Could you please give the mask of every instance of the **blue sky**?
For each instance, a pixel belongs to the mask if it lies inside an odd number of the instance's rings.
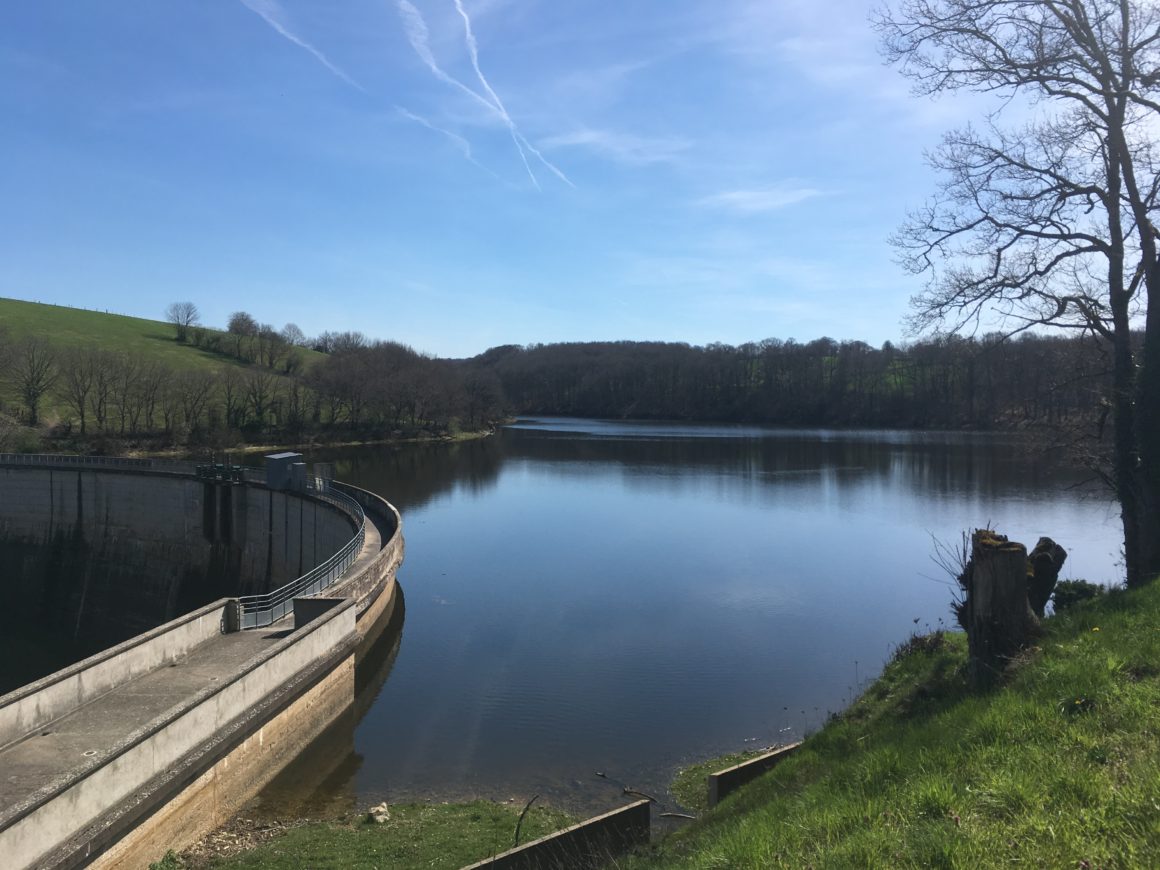
[[[904,80],[879,60],[864,0],[339,0],[324,3],[305,0],[39,0],[0,8],[0,295],[160,318],[169,301],[193,300],[212,326],[240,308],[275,326],[294,321],[307,332],[354,329],[443,356],[466,356],[499,344],[604,339],[646,339],[738,343],[770,337],[899,340],[908,299],[919,286],[894,263],[888,235],[935,187],[922,152],[966,116],[963,104],[912,97]]]

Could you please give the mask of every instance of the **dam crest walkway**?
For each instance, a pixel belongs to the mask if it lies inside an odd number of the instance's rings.
[[[175,658],[129,678],[96,697],[90,699],[0,747],[0,824],[34,805],[65,782],[82,777],[101,762],[116,756],[129,735],[141,732],[217,684],[223,682],[266,653],[296,628],[291,614],[266,627],[213,634]],[[361,550],[342,578],[357,577],[374,564],[385,544],[380,528],[368,514]],[[341,580],[319,596],[342,595]]]

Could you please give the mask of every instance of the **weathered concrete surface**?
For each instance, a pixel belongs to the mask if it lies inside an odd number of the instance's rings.
[[[204,773],[167,800],[159,793],[153,797],[158,808],[93,862],[92,867],[124,870],[143,870],[171,849],[181,850],[222,825],[351,705],[354,689],[354,660],[348,655],[312,686],[243,739]],[[255,710],[253,720],[264,718],[265,711]],[[287,687],[283,695],[292,696],[295,687]]]
[[[797,751],[802,744],[798,742],[772,750],[761,755],[707,776],[708,803],[711,808],[729,794],[771,769],[787,757]]]
[[[46,644],[46,669],[0,668],[0,693],[221,598],[269,591],[309,571],[343,547],[355,532],[350,516],[334,506],[296,493],[274,492],[257,485],[213,483],[179,475],[131,471],[0,466],[0,593],[7,604],[0,616],[0,630],[18,641],[34,629],[25,642]]]
[[[400,516],[397,510],[378,495],[351,485],[336,483],[336,488],[355,499],[363,508],[367,519],[365,543],[358,558],[341,580],[323,594],[347,596],[355,599],[358,609],[358,627],[360,642],[364,640],[375,625],[381,624],[383,614],[394,605],[397,570],[403,561],[405,547]]]
[[[0,528],[7,537],[49,541],[59,534],[69,537],[79,534],[94,541],[121,540],[132,543],[145,555],[151,551],[170,559],[182,556],[188,561],[207,566],[215,543],[235,549],[238,575],[249,581],[272,581],[274,587],[305,573],[347,543],[354,531],[349,516],[330,505],[289,491],[276,492],[254,485],[212,483],[180,475],[82,469],[68,470],[0,466]]]
[[[222,600],[198,609],[168,624],[141,635],[0,697],[0,749],[50,725],[55,720],[98,698],[118,686],[165,665],[181,661],[195,648],[220,635],[227,602]],[[0,780],[0,806],[7,805],[3,798],[5,783]]]
[[[354,654],[358,638],[380,629],[398,599],[395,573],[403,555],[401,523],[396,510],[378,497],[360,490],[360,502],[370,506],[364,547],[341,583],[321,593],[329,602],[314,599],[300,608],[307,625],[220,635],[228,602],[215,603],[0,699],[0,752],[0,851],[4,866],[146,866],[170,848],[182,848],[222,823],[354,702]],[[265,501],[265,519],[256,529],[266,540],[267,566],[294,561],[294,541],[311,532],[305,508],[295,515],[295,502],[258,487],[223,487],[186,480],[205,489],[201,531],[222,537],[223,521],[261,513],[233,504],[246,489]],[[47,506],[60,538],[57,474],[77,476],[76,522],[68,537],[87,534],[84,472],[42,470],[51,476]],[[335,551],[348,541],[354,525],[344,513],[325,505]],[[139,473],[139,486],[176,479]]]
[[[651,824],[650,801],[641,800],[621,808],[586,820],[557,832],[463,868],[463,870],[556,870],[584,870],[605,867],[614,858],[635,847],[649,843]]]
[[[85,848],[83,831],[110,812],[121,812],[155,781],[169,780],[199,756],[201,747],[215,740],[238,720],[247,721],[254,707],[303,675],[320,670],[324,674],[353,656],[356,635],[354,603],[345,601],[306,626],[283,637],[283,632],[240,632],[221,636],[194,649],[175,667],[163,667],[124,684],[53,724],[46,735],[36,733],[0,752],[0,853],[14,867],[31,866],[53,852],[73,853]]]

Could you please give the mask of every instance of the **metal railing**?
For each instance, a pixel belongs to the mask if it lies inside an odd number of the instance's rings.
[[[307,490],[316,499],[327,502],[346,512],[355,520],[357,529],[353,538],[331,557],[302,576],[270,592],[259,595],[243,596],[238,599],[240,613],[239,628],[246,629],[266,627],[293,612],[293,598],[315,595],[336,583],[357,559],[365,539],[365,515],[361,506],[352,498],[334,489],[312,489]]]
[[[302,576],[268,593],[239,597],[240,628],[258,628],[270,625],[293,611],[293,598],[317,594],[337,582],[357,558],[365,539],[365,515],[362,507],[355,499],[329,486],[329,481],[316,477],[309,477],[306,491],[312,498],[331,504],[348,514],[356,524],[356,531],[353,537],[331,557]],[[200,476],[226,468],[232,473],[240,469],[242,479],[249,483],[265,484],[265,470],[249,466],[208,466],[204,461],[84,456],[59,454],[24,454],[0,453],[0,466],[28,466],[61,468],[127,470]]]

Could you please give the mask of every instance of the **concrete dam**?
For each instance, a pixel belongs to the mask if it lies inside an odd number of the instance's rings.
[[[31,681],[0,696],[0,852],[13,867],[146,866],[171,848],[180,849],[226,820],[354,702],[354,663],[364,638],[382,631],[396,604],[396,571],[404,556],[401,522],[396,509],[372,493],[309,474],[295,453],[268,457],[266,470],[152,460],[0,455],[0,580],[8,600],[0,625],[9,639],[26,636],[32,650],[65,648],[70,660],[51,673],[28,671]]]

